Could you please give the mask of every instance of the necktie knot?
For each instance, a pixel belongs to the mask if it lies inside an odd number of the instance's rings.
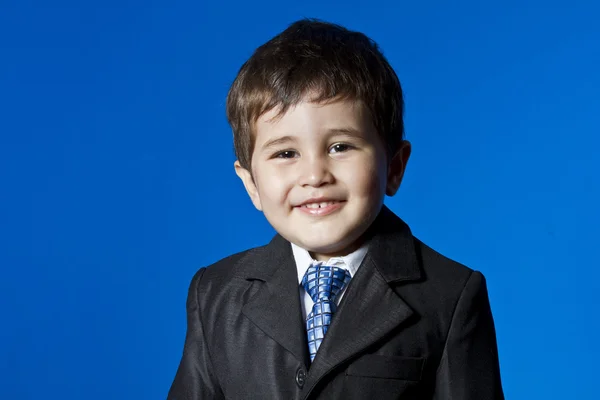
[[[334,302],[339,294],[351,278],[349,273],[346,269],[334,266],[318,265],[311,265],[303,277],[302,284],[305,289],[315,303],[319,301],[328,300]]]

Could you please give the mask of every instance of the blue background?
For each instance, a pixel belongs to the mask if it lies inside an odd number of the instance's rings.
[[[399,75],[405,89],[407,135],[414,149],[401,192],[386,203],[410,224],[415,234],[435,249],[485,273],[496,323],[505,393],[508,399],[591,399],[597,394],[600,275],[598,271],[600,104],[600,7],[596,1],[511,1],[497,2],[387,1],[218,1],[105,1],[101,2],[2,0],[0,16],[0,399],[164,399],[181,355],[185,329],[185,299],[189,282],[197,269],[227,255],[268,241],[273,233],[261,214],[254,210],[233,170],[232,137],[224,115],[225,96],[238,69],[255,48],[300,17],[319,17],[366,33],[379,43]]]

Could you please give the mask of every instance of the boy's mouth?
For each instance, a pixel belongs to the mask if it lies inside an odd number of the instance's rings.
[[[310,215],[321,216],[327,215],[332,213],[340,209],[345,201],[322,199],[311,199],[295,207],[299,209],[300,211]]]
[[[313,203],[303,204],[301,207],[312,209],[324,208],[330,205],[337,203],[337,201],[329,201],[327,202]]]

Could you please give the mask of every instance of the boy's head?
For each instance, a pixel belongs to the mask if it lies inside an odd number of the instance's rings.
[[[258,49],[242,67],[230,90],[227,101],[227,116],[233,130],[237,159],[235,168],[255,206],[264,213],[271,225],[286,239],[308,250],[318,259],[347,254],[360,245],[362,236],[380,211],[385,193],[393,196],[399,187],[410,152],[410,144],[403,140],[403,108],[402,89],[395,73],[374,42],[364,35],[332,24],[311,20],[302,20],[294,24]]]

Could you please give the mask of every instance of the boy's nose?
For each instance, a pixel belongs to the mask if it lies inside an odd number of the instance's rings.
[[[300,164],[299,184],[302,186],[306,186],[319,187],[323,185],[333,183],[334,179],[327,165],[327,161],[316,159],[314,159]]]

